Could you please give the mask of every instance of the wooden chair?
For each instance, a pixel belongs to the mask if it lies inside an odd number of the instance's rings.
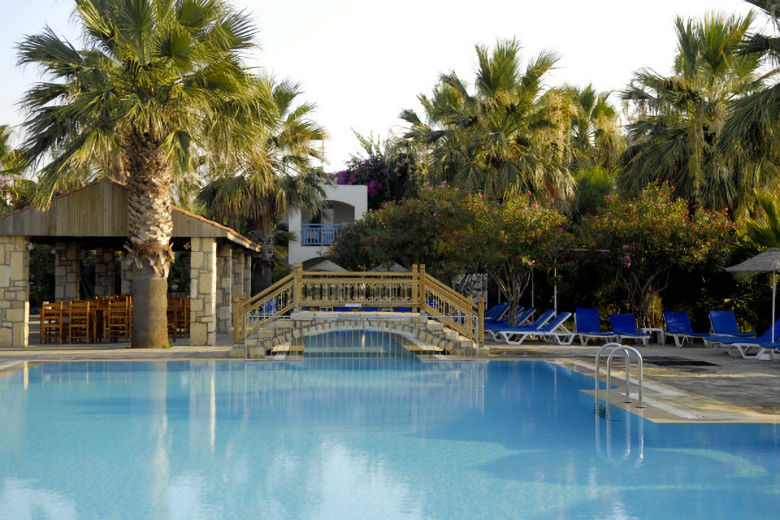
[[[126,341],[130,341],[132,332],[132,311],[131,305],[128,300],[117,300],[108,302],[107,331],[107,340],[111,342]]]
[[[63,338],[63,309],[62,302],[43,302],[41,306],[40,317],[40,341],[42,345],[50,342],[55,343],[60,343]]]
[[[178,327],[179,321],[179,315],[181,310],[178,298],[168,298],[167,311],[167,320],[168,334],[172,337],[172,342],[176,341],[179,329]]]
[[[178,327],[178,335],[184,337],[190,337],[190,299],[185,297],[179,299],[180,312],[178,316],[177,329]]]
[[[68,325],[68,340],[71,344],[76,341],[81,341],[88,343],[92,337],[92,327],[93,323],[90,319],[90,302],[86,301],[72,301],[67,304],[69,320]]]

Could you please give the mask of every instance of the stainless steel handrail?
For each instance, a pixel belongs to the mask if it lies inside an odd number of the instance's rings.
[[[601,354],[606,348],[611,347],[607,360],[607,372],[606,383],[607,395],[605,403],[608,410],[611,399],[611,381],[612,363],[613,359],[616,354],[623,353],[624,357],[626,370],[625,383],[625,404],[632,403],[630,396],[630,362],[632,356],[636,358],[638,369],[638,400],[636,408],[645,408],[643,401],[643,360],[641,354],[636,348],[616,343],[607,343],[600,348],[596,355],[595,378],[595,393],[594,391],[596,413],[598,413],[599,407],[600,365]]]

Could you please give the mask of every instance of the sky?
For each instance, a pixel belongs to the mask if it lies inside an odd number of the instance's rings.
[[[419,111],[417,95],[430,93],[441,74],[455,71],[463,80],[472,81],[476,64],[475,44],[492,45],[498,40],[515,38],[522,44],[524,56],[531,57],[544,50],[554,50],[561,58],[548,81],[549,87],[566,83],[582,87],[591,84],[599,91],[618,91],[625,87],[635,71],[646,67],[667,75],[671,70],[676,45],[674,26],[675,17],[702,17],[708,12],[747,13],[751,6],[742,0],[655,0],[647,3],[634,0],[562,0],[543,2],[528,0],[483,0],[466,2],[459,0],[232,0],[233,4],[251,16],[257,26],[259,49],[249,57],[249,64],[278,78],[300,83],[304,92],[302,99],[316,104],[315,120],[326,128],[330,137],[326,145],[326,170],[340,170],[351,155],[361,152],[353,132],[386,138],[390,132],[402,133],[403,126],[397,115],[408,107]],[[39,33],[46,25],[78,45],[81,36],[72,16],[74,0],[0,0],[4,14],[0,22],[0,124],[18,125],[25,119],[17,104],[24,91],[40,79],[37,69],[17,67],[16,44],[27,35]],[[759,16],[757,28],[763,27]]]

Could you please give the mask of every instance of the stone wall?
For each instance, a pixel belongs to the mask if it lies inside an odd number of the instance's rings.
[[[133,271],[132,266],[132,262],[128,262],[126,253],[122,253],[120,260],[120,274],[121,278],[120,295],[128,295],[132,294],[132,275]]]
[[[252,252],[247,252],[244,257],[243,285],[243,294],[247,297],[252,297],[251,288],[252,264]]]
[[[217,303],[216,307],[217,317],[217,333],[223,333],[232,332],[232,295],[233,279],[232,270],[233,264],[232,247],[228,245],[220,245],[218,249],[217,266]]]
[[[69,243],[57,242],[54,247],[55,253],[55,300],[78,300],[80,296],[81,260],[81,251],[80,247],[77,243],[67,242]]]
[[[216,334],[217,326],[216,313],[217,291],[217,245],[214,238],[191,238],[190,296],[190,340],[193,345],[216,345]]]
[[[290,351],[300,351],[306,336],[325,333],[330,331],[363,330],[385,331],[403,336],[412,340],[414,347],[408,346],[409,350],[422,353],[473,355],[476,344],[439,322],[419,314],[411,314],[405,318],[383,316],[372,313],[324,313],[322,317],[315,312],[300,312],[295,314],[291,320],[279,320],[260,330],[252,337],[245,340],[248,358],[260,358],[269,354],[276,348],[284,346]]]
[[[115,291],[115,274],[116,272],[114,251],[109,248],[96,248],[95,253],[95,296],[100,297],[105,297],[114,295]]]
[[[0,346],[27,347],[29,338],[29,257],[28,240],[24,237],[5,237],[0,237]]]
[[[244,269],[245,263],[244,259],[245,255],[244,251],[234,247],[232,254],[232,296],[233,300],[239,299],[246,296],[244,292]]]

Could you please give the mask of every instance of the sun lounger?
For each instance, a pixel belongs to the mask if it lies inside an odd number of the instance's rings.
[[[641,343],[647,346],[651,334],[640,332],[637,328],[635,319],[633,314],[610,314],[609,316],[611,327],[622,343],[626,339],[630,339],[643,342]]]
[[[664,318],[666,325],[666,336],[671,336],[674,340],[676,347],[682,347],[686,339],[703,339],[711,334],[705,333],[698,333],[693,331],[690,319],[687,312],[683,312],[663,311]]]
[[[709,315],[713,333],[715,335],[726,336],[749,337],[755,337],[755,332],[746,332],[740,331],[735,317],[733,311],[709,311]]]
[[[574,334],[578,336],[581,344],[586,345],[590,339],[598,339],[609,340],[617,338],[615,333],[610,331],[601,331],[599,312],[595,309],[585,308],[576,308],[575,313],[575,330]]]
[[[513,327],[506,321],[507,317],[504,321],[485,323],[484,328],[485,333],[492,337],[493,341],[498,341],[500,339],[495,332]],[[524,326],[524,323],[528,322],[535,312],[535,307],[531,307],[531,308],[519,310],[518,313],[517,325],[513,326]]]
[[[548,329],[547,324],[555,315],[555,311],[550,309],[541,314],[532,325],[526,326],[509,327],[498,331],[494,331],[495,336],[509,344],[518,345],[530,336],[540,336],[557,328],[570,316],[570,313],[561,313],[566,315],[562,321],[555,320],[550,324],[555,326]]]
[[[484,323],[495,322],[500,322],[509,308],[509,302],[504,302],[493,306],[484,313]]]
[[[778,340],[780,337],[780,319],[774,324],[775,334],[775,338],[772,337],[772,327],[769,327],[761,336],[749,338],[745,337],[714,335],[710,335],[705,338],[705,343],[715,343],[720,345],[725,348],[732,350],[737,350],[743,358],[747,359],[752,358],[765,357],[768,353],[773,359],[774,355],[773,350],[777,350]]]

